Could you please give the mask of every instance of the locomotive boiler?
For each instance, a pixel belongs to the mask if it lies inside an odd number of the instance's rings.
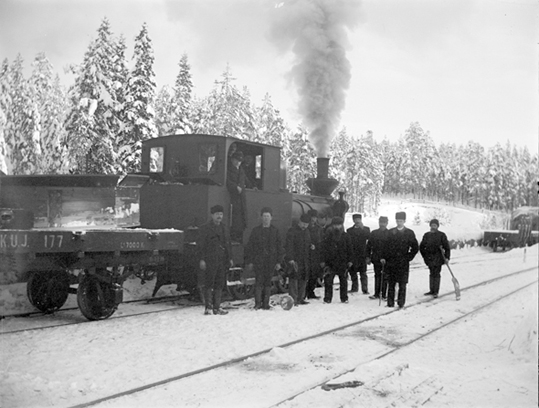
[[[331,220],[334,201],[331,195],[338,183],[328,177],[328,159],[318,159],[318,174],[306,182],[312,194],[296,194],[286,189],[286,170],[281,162],[279,147],[222,136],[195,134],[165,136],[143,141],[141,156],[141,172],[123,177],[99,175],[0,176],[0,209],[2,220],[0,232],[0,293],[11,290],[13,285],[25,285],[29,302],[41,311],[53,311],[62,307],[70,293],[76,294],[78,306],[85,317],[94,320],[108,318],[122,301],[124,284],[128,278],[139,277],[141,283],[155,279],[154,296],[162,285],[175,284],[177,289],[195,293],[197,285],[198,263],[196,256],[196,240],[199,226],[208,221],[210,207],[218,203],[225,208],[225,223],[232,224],[232,210],[226,180],[230,154],[240,150],[245,158],[244,170],[251,183],[246,190],[247,226],[242,237],[232,243],[234,266],[227,275],[227,289],[234,298],[243,299],[253,295],[254,273],[243,269],[244,245],[252,228],[259,224],[260,208],[268,206],[273,209],[273,224],[280,229],[284,243],[286,231],[304,213],[312,209],[318,210],[320,224],[324,225]],[[275,288],[283,290],[283,278],[277,274],[274,278]]]

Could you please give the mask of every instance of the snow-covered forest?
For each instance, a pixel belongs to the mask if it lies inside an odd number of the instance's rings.
[[[308,129],[301,124],[291,126],[284,121],[268,94],[258,103],[251,101],[249,89],[238,85],[228,65],[216,81],[209,95],[199,96],[193,94],[193,83],[188,54],[180,56],[175,84],[157,88],[153,69],[154,59],[151,39],[145,24],[135,39],[131,60],[124,36],[115,36],[108,20],[104,19],[98,29],[96,37],[88,46],[83,61],[70,67],[76,82],[65,89],[44,53],[38,54],[32,63],[32,72],[27,79],[24,75],[24,60],[20,54],[14,61],[3,60],[0,70],[0,170],[7,174],[79,174],[92,173],[123,174],[139,170],[140,160],[140,141],[162,135],[188,133],[203,133],[224,135],[281,146],[283,158],[287,165],[288,186],[292,191],[305,192],[304,180],[315,175],[316,153],[308,141]],[[333,141],[330,150],[331,176],[339,180],[353,211],[370,211],[377,207],[382,194],[411,195],[415,198],[440,200],[494,210],[510,210],[523,205],[538,205],[534,186],[539,169],[538,157],[527,149],[510,143],[485,147],[472,141],[465,145],[457,145],[448,141],[437,146],[428,132],[413,120],[398,141],[376,140],[371,130],[362,135],[351,135],[344,126]],[[517,141],[519,135],[507,135]]]

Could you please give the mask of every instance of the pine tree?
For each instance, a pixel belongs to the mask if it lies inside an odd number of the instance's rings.
[[[146,24],[144,24],[139,34],[135,39],[135,47],[134,56],[135,64],[131,73],[126,94],[126,132],[122,132],[124,136],[120,143],[120,154],[121,168],[124,173],[140,171],[141,151],[141,141],[157,137],[157,129],[155,125],[155,112],[154,108],[155,92],[155,75],[153,70],[154,56],[151,41],[148,35]]]
[[[81,66],[74,72],[77,76],[75,84],[70,90],[69,95],[71,103],[71,109],[66,122],[66,128],[68,133],[67,144],[70,156],[75,159],[71,171],[78,173],[115,173],[119,170],[116,136],[122,128],[118,113],[121,109],[117,100],[117,88],[118,84],[115,66],[118,61],[118,48],[113,39],[108,20],[104,19],[99,27],[97,37],[89,46]]]
[[[195,105],[194,116],[196,118],[194,132],[199,133],[217,134],[236,137],[237,138],[251,140],[255,135],[255,129],[252,110],[248,92],[245,87],[241,93],[233,83],[235,79],[232,75],[228,65],[220,81],[216,81],[214,88],[208,97]]]
[[[29,81],[30,87],[31,99],[35,104],[35,109],[39,110],[40,124],[39,128],[40,132],[36,139],[35,144],[39,143],[41,155],[35,158],[35,163],[36,171],[40,173],[60,173],[64,171],[65,155],[63,148],[65,136],[65,132],[63,125],[66,108],[65,95],[58,76],[54,74],[53,68],[44,53],[39,53],[32,64],[34,68]]]
[[[189,64],[187,54],[183,54],[179,63],[180,70],[176,78],[174,89],[174,114],[175,128],[174,133],[186,134],[191,133],[193,127],[191,119],[192,99],[192,91],[193,85],[191,75],[191,68]]]
[[[20,53],[8,68],[6,73],[8,105],[5,113],[6,117],[6,126],[4,132],[4,139],[6,144],[7,156],[7,163],[8,172],[15,174],[34,174],[37,170],[35,164],[41,155],[41,148],[39,139],[40,127],[40,115],[35,101],[32,101],[30,88],[27,81],[23,75],[23,60]]]

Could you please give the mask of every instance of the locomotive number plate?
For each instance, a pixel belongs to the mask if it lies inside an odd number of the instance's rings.
[[[54,235],[56,234],[46,234],[42,237],[44,238],[44,247],[48,249],[58,248],[62,248],[63,237],[64,236],[60,234]]]

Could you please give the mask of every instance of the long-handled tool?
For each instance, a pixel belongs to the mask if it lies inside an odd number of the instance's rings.
[[[457,301],[460,300],[461,295],[460,290],[460,285],[458,281],[454,275],[449,265],[449,261],[445,258],[445,252],[442,246],[440,246],[440,250],[445,264],[449,270],[451,274],[452,278],[452,282],[454,286],[456,298]]]
[[[381,301],[383,296],[383,292],[384,284],[383,286],[384,278],[384,273],[385,263],[383,263],[382,266],[380,278],[380,282],[379,301],[379,306],[381,305]]]

